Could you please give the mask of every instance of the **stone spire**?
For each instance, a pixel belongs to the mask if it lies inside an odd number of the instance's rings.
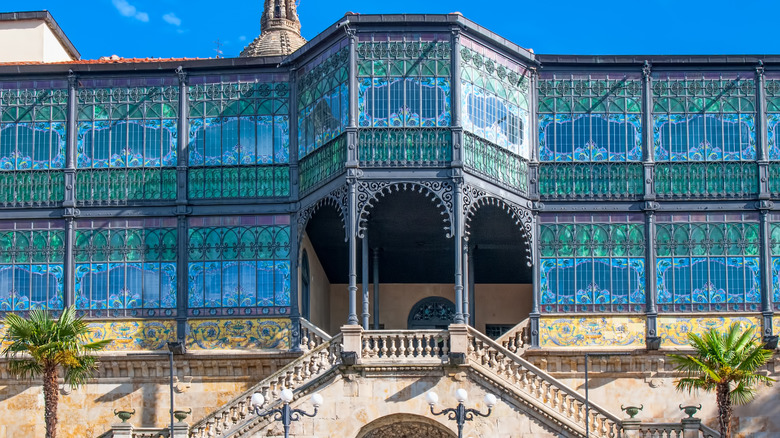
[[[296,0],[265,0],[263,14],[261,20],[261,34],[241,52],[240,57],[278,56],[290,54],[306,43],[300,32],[301,26],[297,12]]]

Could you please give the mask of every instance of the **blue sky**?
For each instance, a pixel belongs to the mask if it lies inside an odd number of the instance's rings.
[[[780,42],[772,20],[780,11],[778,0],[747,1],[697,0],[605,0],[588,2],[564,0],[506,0],[500,1],[470,0],[392,0],[383,2],[362,0],[302,0],[299,11],[303,25],[303,34],[308,40],[349,11],[361,13],[446,13],[456,11],[524,47],[533,48],[537,53],[600,54],[755,54],[780,53]],[[218,39],[225,57],[237,56],[241,49],[258,34],[262,0],[2,0],[0,12],[48,9],[86,60],[114,54],[124,57],[215,57]]]

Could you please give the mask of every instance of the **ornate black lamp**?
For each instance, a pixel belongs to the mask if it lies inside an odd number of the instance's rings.
[[[294,399],[292,390],[288,389],[282,389],[280,396],[280,400],[284,403],[281,408],[269,410],[264,413],[261,408],[265,401],[264,395],[257,393],[253,394],[250,404],[256,415],[274,415],[274,420],[282,422],[284,429],[284,437],[289,438],[289,434],[290,424],[294,421],[299,421],[301,416],[314,417],[317,415],[318,409],[323,403],[323,397],[317,393],[313,394],[311,398],[311,402],[314,407],[314,412],[311,414],[299,409],[293,409],[288,405]]]
[[[435,392],[431,391],[426,394],[426,400],[430,406],[431,413],[436,416],[443,415],[447,415],[450,420],[456,421],[458,429],[458,438],[463,438],[462,432],[465,421],[472,421],[475,416],[488,417],[492,412],[492,407],[496,405],[497,401],[496,397],[492,394],[486,394],[484,401],[488,407],[488,411],[484,414],[474,409],[466,409],[464,405],[468,398],[468,394],[466,390],[462,389],[458,389],[455,394],[459,405],[455,408],[447,408],[437,413],[434,410],[434,406],[438,403],[439,397]]]

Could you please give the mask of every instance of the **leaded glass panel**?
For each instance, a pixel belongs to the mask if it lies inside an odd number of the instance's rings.
[[[661,311],[754,311],[759,309],[761,300],[759,258],[760,237],[756,214],[702,215],[680,215],[659,215],[656,230],[656,239],[658,304]]]
[[[749,74],[691,73],[654,73],[653,78],[653,127],[655,159],[659,161],[735,161],[756,159],[756,132],[755,83]]]
[[[768,73],[765,88],[766,95],[767,129],[767,135],[769,150],[768,159],[780,161],[780,75]]]
[[[579,215],[542,216],[539,241],[540,255],[540,283],[542,308],[544,312],[639,312],[643,310],[645,298],[644,226],[641,215],[603,215],[599,216]]]
[[[298,87],[298,137],[299,159],[303,158],[340,135],[348,124],[349,102],[348,84],[349,80],[349,50],[345,40],[334,46],[299,70],[297,81]]]
[[[771,259],[771,269],[772,277],[771,281],[772,287],[772,302],[775,310],[780,310],[780,214],[774,213],[770,215],[771,226],[770,224],[770,235],[769,239]]]
[[[93,317],[122,316],[140,317],[145,316],[175,316],[177,281],[176,269],[177,239],[176,219],[145,218],[128,220],[78,220],[74,247],[76,308]]]
[[[429,35],[425,38],[410,38],[399,35],[375,34],[362,36],[357,48],[359,84],[358,100],[359,112],[359,125],[366,128],[435,127],[448,127],[450,123],[450,44],[448,35]]]
[[[542,73],[538,84],[539,152],[541,162],[570,162],[574,161],[589,162],[619,162],[638,161],[642,159],[641,124],[642,95],[641,78],[634,74],[621,74],[559,75]]]
[[[11,222],[0,222],[0,312],[24,312],[34,309],[58,310],[64,307],[64,282],[63,259],[65,250],[64,245],[64,221],[59,221]]]
[[[461,85],[462,89],[461,104],[462,122],[464,130],[471,133],[526,159],[530,159],[530,149],[528,140],[529,112],[529,82],[528,67],[517,63],[471,40],[463,39],[460,49],[461,57]]]
[[[228,315],[286,314],[290,303],[290,237],[289,216],[241,216],[237,217],[191,218],[189,224],[188,306],[190,314],[195,316]]]

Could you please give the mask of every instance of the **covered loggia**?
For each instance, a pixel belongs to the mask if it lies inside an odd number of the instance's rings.
[[[497,337],[529,316],[533,301],[533,278],[530,235],[531,231],[530,218],[524,211],[496,198],[485,197],[477,199],[466,217],[466,229],[467,241],[464,245],[464,263],[466,274],[463,279],[467,286],[468,303],[466,307],[470,324],[492,337]]]

